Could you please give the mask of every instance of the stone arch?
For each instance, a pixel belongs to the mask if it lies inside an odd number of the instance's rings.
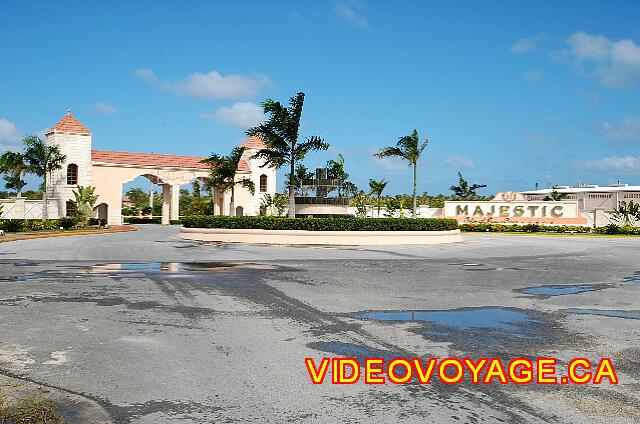
[[[108,220],[108,215],[109,207],[108,203],[104,202],[100,202],[94,209],[95,213],[95,217],[100,220]]]

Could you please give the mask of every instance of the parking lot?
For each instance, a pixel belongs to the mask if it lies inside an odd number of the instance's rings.
[[[590,423],[640,423],[640,256],[636,238],[464,235],[465,242],[451,245],[340,248],[228,245],[203,245],[178,239],[176,227],[146,226],[136,232],[29,240],[0,244],[0,368],[3,373],[68,391],[97,401],[119,423],[287,422]],[[621,381],[616,385],[479,385],[463,384],[353,385],[311,384],[303,359],[325,357],[501,357],[556,357],[561,365],[574,357],[611,358]]]

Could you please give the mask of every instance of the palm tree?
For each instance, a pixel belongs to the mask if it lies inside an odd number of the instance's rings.
[[[560,193],[555,190],[551,190],[553,191],[542,200],[545,201],[561,201],[568,197],[569,193]]]
[[[344,169],[345,161],[343,155],[339,153],[337,161],[332,159],[327,161],[328,179],[334,179],[339,181],[338,190],[338,197],[341,197],[343,187],[345,182],[347,182],[349,175]]]
[[[449,190],[453,191],[455,197],[460,199],[467,200],[475,200],[478,196],[476,191],[481,188],[488,187],[484,184],[475,184],[469,185],[468,181],[464,178],[460,171],[458,173],[459,181],[458,186],[451,186]]]
[[[6,179],[6,189],[16,189],[16,197],[21,197],[21,192],[26,183],[22,178],[24,174],[26,174],[28,170],[28,164],[23,153],[18,152],[6,151],[0,157],[0,173],[6,174],[5,181]]]
[[[380,158],[387,157],[398,157],[407,160],[413,168],[413,217],[417,217],[417,163],[423,151],[428,145],[429,141],[426,139],[420,143],[418,133],[416,129],[414,129],[411,135],[400,137],[397,142],[396,146],[386,147],[374,155],[375,156]]]
[[[238,165],[245,150],[245,147],[235,147],[229,156],[220,156],[214,153],[201,162],[211,165],[211,170],[209,180],[210,185],[220,189],[224,192],[231,190],[230,215],[235,217],[235,186],[238,185],[247,188],[253,195],[255,192],[255,185],[251,180],[244,178],[236,180]]]
[[[67,157],[61,153],[59,146],[55,145],[48,145],[35,135],[28,135],[23,140],[25,147],[25,151],[24,155],[27,163],[29,172],[33,173],[43,178],[42,188],[43,192],[43,218],[48,219],[48,212],[47,179],[51,179],[51,173],[56,170],[62,169],[63,164]]]
[[[267,121],[247,130],[247,136],[261,136],[267,147],[258,151],[253,157],[265,160],[264,166],[272,166],[279,168],[285,165],[289,165],[288,201],[289,205],[288,216],[295,218],[295,167],[297,162],[303,160],[308,152],[328,149],[329,145],[321,138],[317,136],[308,137],[304,141],[298,142],[300,122],[304,100],[304,93],[300,92],[289,100],[289,107],[284,106],[279,102],[267,99],[263,104],[264,113],[269,116]]]
[[[94,195],[95,187],[87,186],[86,187],[78,186],[77,191],[73,191],[76,205],[76,217],[78,218],[78,222],[84,227],[86,226],[99,195]]]
[[[379,180],[370,179],[369,181],[370,193],[376,196],[377,210],[378,212],[377,217],[380,217],[381,201],[381,196],[383,191],[386,187],[389,182],[383,179]]]

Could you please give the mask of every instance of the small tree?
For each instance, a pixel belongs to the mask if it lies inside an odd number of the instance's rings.
[[[98,196],[94,195],[95,187],[87,186],[88,187],[77,186],[77,191],[73,190],[76,206],[76,211],[75,215],[79,223],[84,228],[88,223],[89,218],[91,218],[96,201],[97,203]]]
[[[473,200],[478,197],[477,190],[481,188],[488,187],[483,184],[475,184],[469,185],[468,181],[464,178],[460,171],[458,173],[459,182],[457,186],[451,186],[450,189],[454,194],[455,198],[466,200]]]
[[[626,202],[622,200],[612,214],[612,218],[618,223],[624,226],[635,226],[636,222],[640,220],[640,204],[637,204],[632,201]]]
[[[224,192],[231,191],[230,212],[230,216],[235,216],[235,187],[238,185],[247,188],[253,195],[255,192],[255,185],[251,180],[244,178],[236,180],[238,165],[245,150],[245,147],[235,147],[229,156],[220,156],[216,154],[211,154],[210,157],[201,162],[211,165],[211,170],[209,180],[211,186],[218,187]]]
[[[12,189],[16,190],[16,196],[21,198],[21,192],[26,183],[22,178],[27,172],[29,166],[23,153],[18,152],[6,151],[0,157],[0,172],[5,174],[6,185],[4,186],[8,189]]]
[[[414,129],[411,135],[400,137],[397,142],[396,146],[386,147],[374,155],[375,156],[380,158],[387,157],[398,157],[406,160],[413,169],[413,207],[412,209],[413,217],[417,217],[417,163],[423,151],[427,146],[429,142],[426,138],[422,143],[419,140],[419,136],[417,130]]]
[[[370,193],[376,197],[377,211],[377,217],[380,217],[381,201],[381,196],[388,183],[389,182],[383,179],[379,180],[370,179],[369,181]]]
[[[47,179],[51,179],[51,175],[53,171],[61,169],[67,157],[61,153],[58,145],[48,145],[35,135],[28,135],[23,140],[25,151],[24,156],[28,166],[28,171],[37,175],[43,178],[42,188],[43,192],[43,218],[48,219],[48,206]]]
[[[280,193],[276,193],[274,196],[273,205],[278,216],[282,216],[287,207],[288,203],[288,195],[286,194]]]
[[[285,107],[279,102],[269,99],[263,103],[264,112],[268,117],[267,121],[246,131],[248,136],[260,136],[264,141],[267,147],[258,151],[253,157],[265,160],[264,166],[273,166],[277,168],[287,165],[289,166],[288,196],[289,208],[289,217],[295,218],[295,173],[296,163],[303,160],[309,151],[326,150],[329,146],[323,139],[317,136],[312,136],[301,142],[299,140],[299,128],[305,94],[300,92],[289,100],[289,107]]]

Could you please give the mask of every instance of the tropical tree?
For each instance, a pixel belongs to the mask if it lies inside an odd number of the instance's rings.
[[[338,197],[340,197],[350,175],[344,170],[345,161],[343,155],[339,153],[337,161],[332,159],[327,161],[327,169],[328,179],[338,180],[339,183],[338,188]]]
[[[216,187],[224,192],[231,191],[230,210],[230,215],[235,216],[235,188],[237,185],[248,189],[253,195],[255,192],[255,185],[251,180],[244,178],[236,180],[238,165],[245,150],[245,147],[235,147],[228,156],[222,156],[212,153],[208,158],[201,161],[210,165],[211,169],[209,178],[209,182],[212,187]]]
[[[43,178],[42,188],[43,194],[43,218],[47,220],[48,216],[47,179],[50,181],[52,172],[61,169],[67,157],[61,153],[59,146],[55,145],[48,145],[35,135],[28,135],[23,140],[25,148],[24,156],[28,166],[28,171],[37,175]]]
[[[262,104],[264,112],[268,119],[257,126],[247,130],[247,135],[261,137],[266,144],[266,148],[260,149],[253,157],[265,160],[264,166],[273,166],[277,168],[287,165],[289,166],[288,199],[289,205],[288,216],[295,218],[295,173],[296,163],[303,160],[310,151],[326,150],[329,146],[323,139],[317,136],[308,137],[303,141],[299,141],[299,130],[305,94],[300,92],[289,100],[289,107],[284,106],[279,102],[269,99]]]
[[[29,166],[23,153],[18,152],[6,151],[0,157],[0,173],[5,174],[6,188],[16,190],[17,197],[21,197],[21,192],[26,183],[22,178],[28,171]]]
[[[427,146],[429,142],[427,139],[421,142],[419,140],[418,130],[414,129],[411,135],[400,137],[395,146],[386,147],[374,155],[375,156],[380,158],[387,157],[398,157],[407,161],[413,169],[413,205],[412,212],[414,219],[417,215],[417,163],[423,151]]]
[[[625,226],[633,226],[638,221],[640,221],[640,204],[635,203],[632,201],[627,202],[621,201],[619,205],[614,210],[612,214],[612,218],[617,222]]]
[[[377,216],[380,217],[381,201],[381,196],[388,183],[389,182],[383,179],[379,180],[371,179],[369,181],[370,193],[376,197],[377,211],[378,212]]]
[[[545,201],[559,201],[563,200],[568,197],[569,193],[560,193],[555,190],[551,190],[553,191],[542,200]]]
[[[86,226],[91,215],[98,198],[98,195],[94,195],[95,187],[87,186],[77,186],[77,191],[72,191],[75,198],[76,207],[76,211],[75,215],[82,227]]]
[[[313,179],[313,174],[303,163],[297,163],[294,174],[294,185],[295,189],[297,189],[299,194],[306,197],[306,190],[303,184],[305,180]],[[288,188],[290,177],[289,173],[285,173],[285,188],[289,189]]]
[[[460,171],[458,173],[459,182],[457,186],[451,186],[450,189],[454,194],[454,197],[458,199],[468,200],[472,200],[478,198],[477,190],[481,188],[488,187],[483,184],[475,184],[469,185],[468,181],[464,178]]]

